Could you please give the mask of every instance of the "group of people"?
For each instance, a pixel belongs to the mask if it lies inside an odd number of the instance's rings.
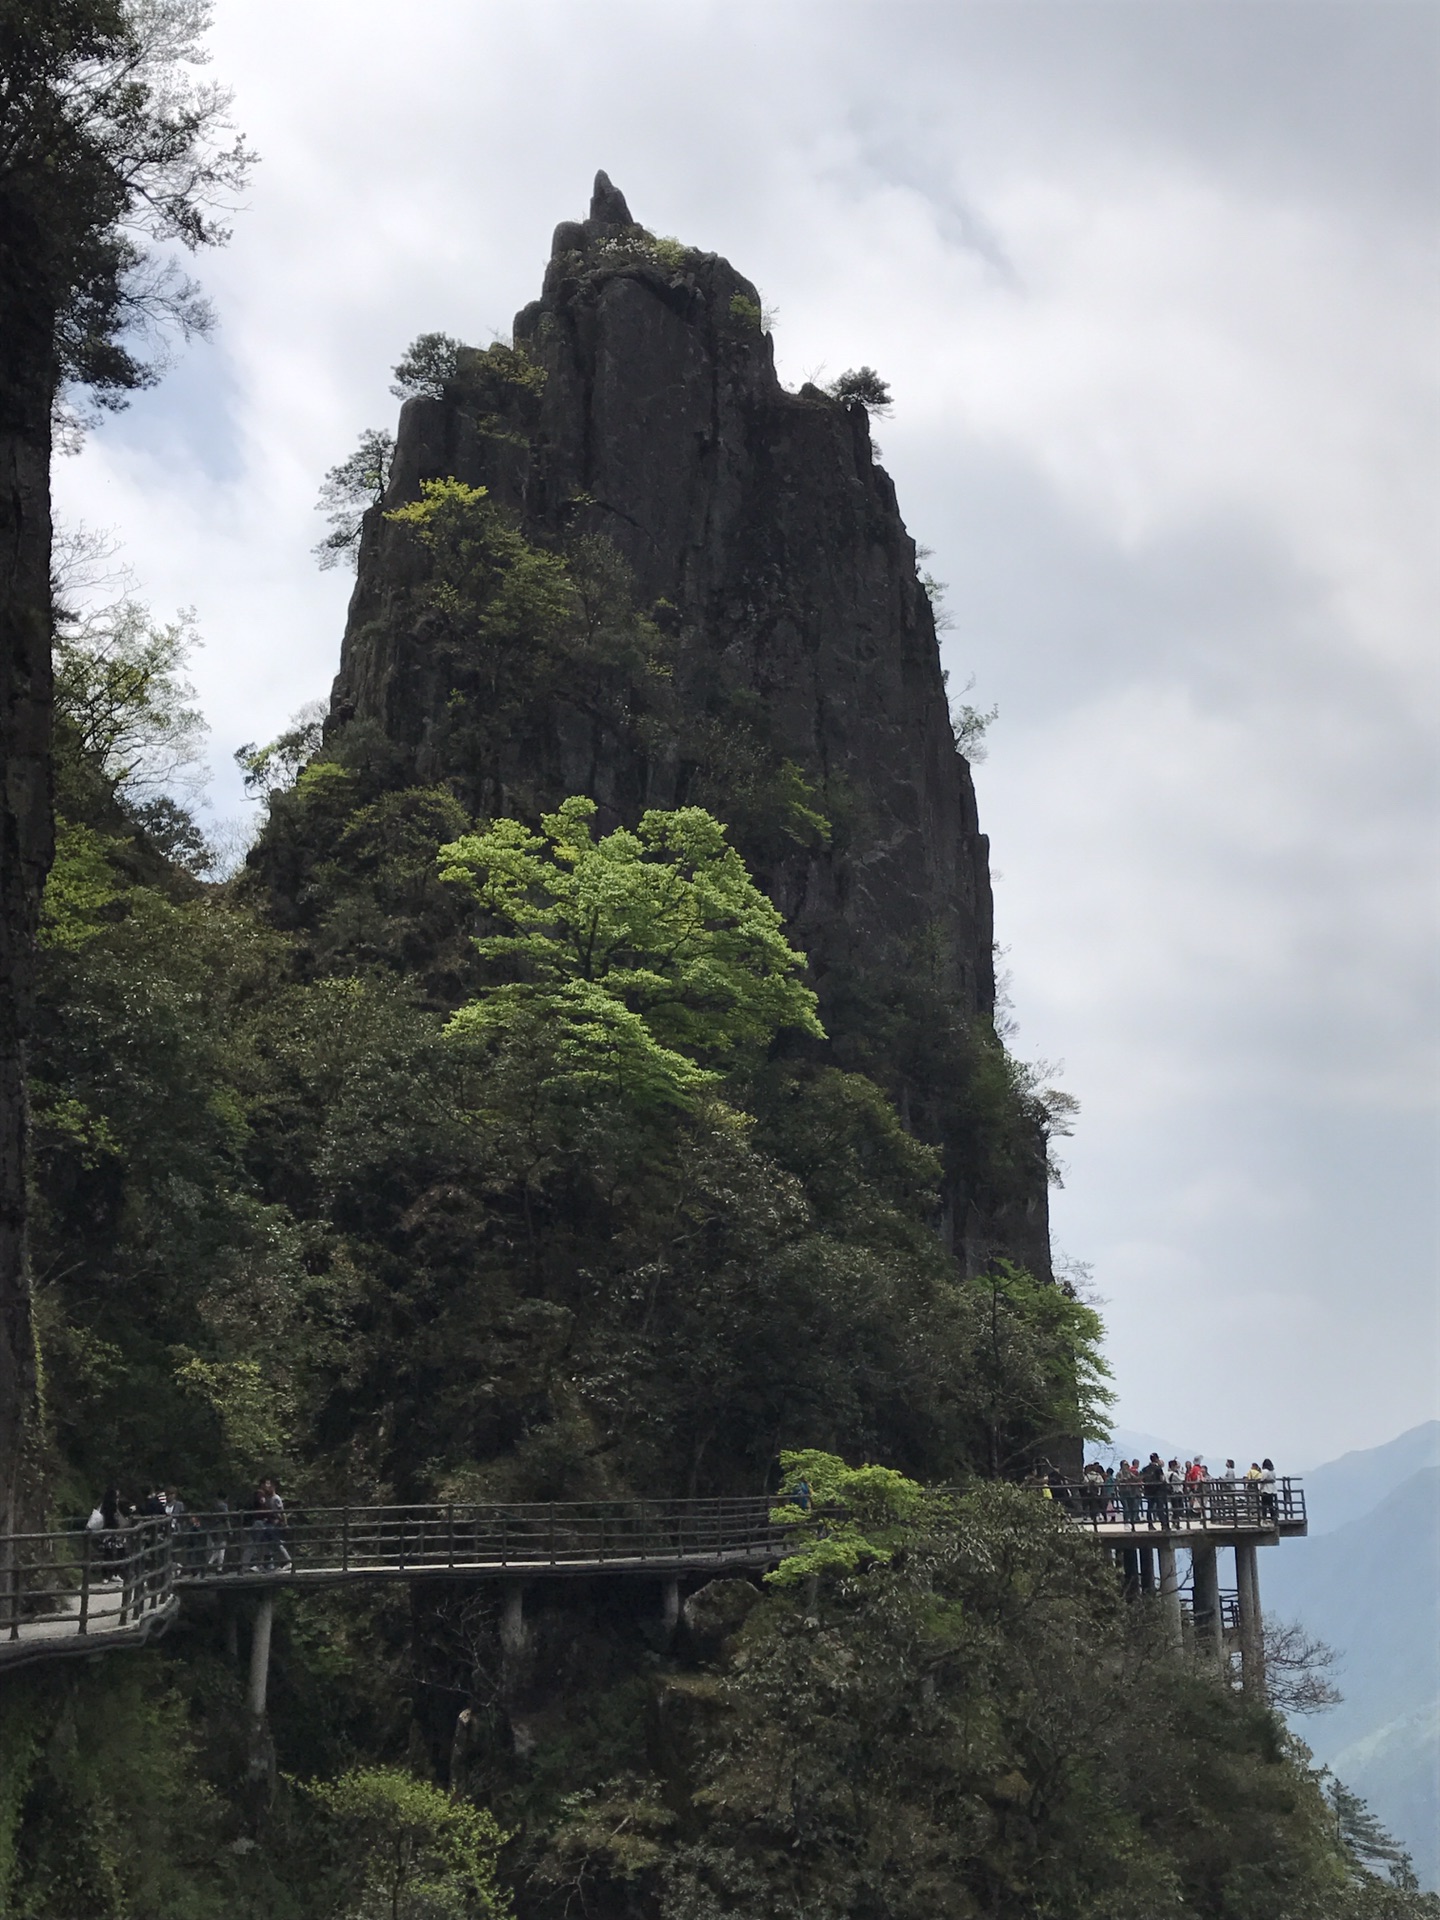
[[[1179,1526],[1203,1518],[1214,1524],[1251,1518],[1256,1522],[1272,1523],[1277,1515],[1276,1469],[1268,1457],[1241,1472],[1234,1459],[1227,1459],[1222,1471],[1212,1475],[1201,1454],[1183,1462],[1173,1457],[1167,1463],[1154,1451],[1143,1466],[1138,1458],[1108,1466],[1094,1460],[1085,1466],[1079,1491],[1080,1511],[1092,1522],[1106,1521],[1138,1526],[1143,1521],[1149,1527]]]
[[[157,1487],[137,1503],[123,1499],[117,1486],[107,1487],[86,1522],[86,1531],[96,1538],[99,1557],[104,1562],[117,1563],[129,1560],[134,1545],[127,1537],[131,1530],[149,1521],[166,1520],[178,1538],[181,1562],[193,1572],[224,1572],[228,1565],[241,1572],[285,1570],[293,1563],[284,1543],[285,1507],[275,1479],[267,1477],[258,1481],[238,1510],[223,1496],[216,1496],[204,1514],[192,1514],[173,1487]],[[232,1560],[232,1547],[239,1544],[238,1568]]]

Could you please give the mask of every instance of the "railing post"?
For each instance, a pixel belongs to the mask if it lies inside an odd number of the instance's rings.
[[[92,1536],[88,1530],[82,1536],[81,1586],[80,1605],[77,1633],[82,1636],[88,1633],[89,1602],[90,1598],[91,1550]]]

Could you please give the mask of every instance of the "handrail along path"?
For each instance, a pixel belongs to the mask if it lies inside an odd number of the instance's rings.
[[[751,1570],[772,1566],[804,1543],[805,1531],[772,1519],[776,1499],[756,1497],[664,1501],[636,1500],[298,1508],[280,1529],[245,1511],[145,1519],[116,1534],[74,1530],[0,1537],[0,1668],[142,1644],[169,1626],[185,1592],[324,1587],[379,1581],[569,1578]],[[1286,1478],[1263,1490],[1245,1482],[1209,1482],[1182,1491],[1108,1490],[1081,1483],[1054,1488],[1053,1496],[1071,1523],[1110,1544],[1249,1538],[1261,1544],[1306,1532],[1304,1494],[1298,1480]]]

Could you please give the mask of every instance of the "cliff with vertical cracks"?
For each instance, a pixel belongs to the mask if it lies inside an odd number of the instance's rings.
[[[809,959],[836,1058],[886,1083],[909,1126],[945,1147],[947,1182],[943,1232],[972,1271],[999,1252],[1048,1273],[1044,1116],[1008,1072],[993,1036],[992,895],[970,770],[953,739],[932,611],[889,477],[874,461],[867,412],[807,385],[792,394],[779,383],[756,289],[722,258],[652,240],[602,173],[586,220],[558,226],[540,297],[515,316],[514,344],[545,376],[525,386],[489,378],[487,355],[465,355],[443,395],[405,403],[385,508],[368,515],[328,732],[364,722],[394,749],[398,779],[452,783],[473,807],[531,816],[570,792],[590,793],[610,825],[645,808],[702,800],[721,813]],[[747,743],[810,792],[829,833],[758,837],[698,779],[695,755],[556,697],[488,784],[468,780],[445,727],[451,673],[414,606],[416,549],[383,514],[417,497],[423,481],[451,477],[488,490],[533,542],[560,550],[585,534],[605,536],[632,569],[636,596],[675,637],[674,698],[691,717],[737,716]]]

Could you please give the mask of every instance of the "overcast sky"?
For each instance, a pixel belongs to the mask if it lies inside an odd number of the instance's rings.
[[[263,160],[229,251],[202,264],[222,330],[59,469],[63,512],[117,532],[157,612],[193,605],[207,644],[195,674],[214,733],[216,814],[240,811],[230,752],[274,733],[333,676],[349,579],[314,569],[316,484],[365,426],[394,424],[388,369],[416,332],[437,328],[483,344],[536,292],[554,223],[584,214],[594,169],[604,166],[651,229],[728,255],[774,306],[777,361],[790,384],[868,361],[892,382],[897,407],[877,432],[909,526],[948,585],[947,665],[998,718],[978,781],[1020,1053],[1058,1063],[1083,1107],[1054,1209],[1056,1238],[1104,1297],[1123,1422],[1190,1444],[1299,1466],[1382,1441],[1437,1412],[1436,729],[1440,8],[1324,0],[1012,0],[870,5],[627,0],[397,6],[390,0],[219,0],[212,61]]]

